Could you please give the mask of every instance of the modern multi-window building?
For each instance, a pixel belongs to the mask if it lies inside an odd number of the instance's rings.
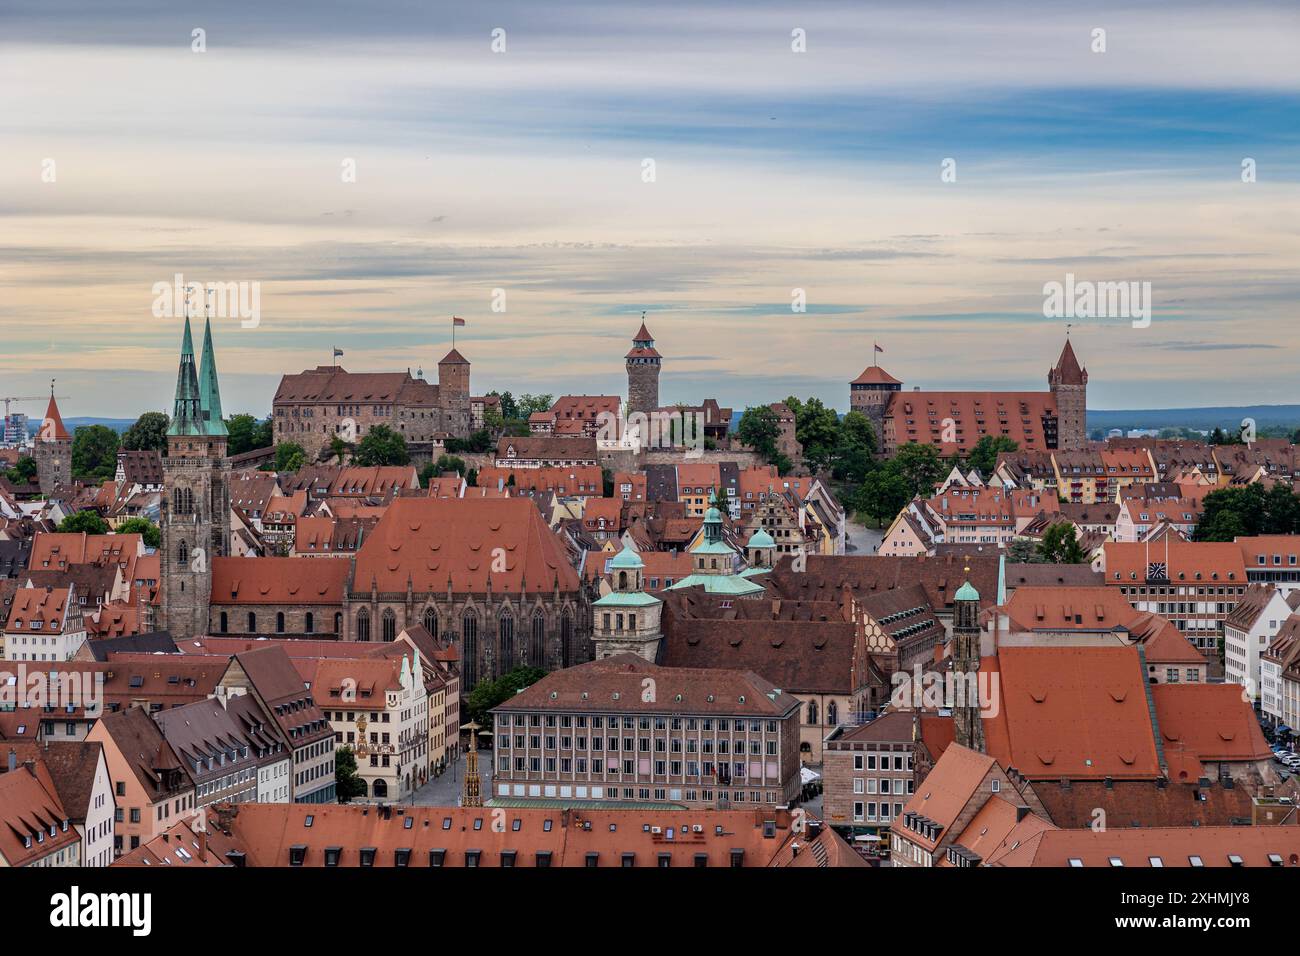
[[[800,795],[798,700],[750,672],[716,669],[659,667],[634,654],[624,653],[550,674],[495,709],[493,805],[524,805],[540,800],[618,804],[674,804],[691,809],[788,805]]]

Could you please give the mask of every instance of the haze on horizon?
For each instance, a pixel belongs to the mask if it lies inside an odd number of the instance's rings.
[[[0,3],[0,342],[0,392],[39,396],[56,376],[64,416],[129,417],[170,406],[181,322],[151,315],[155,282],[260,282],[261,324],[219,319],[215,332],[225,411],[267,414],[279,375],[330,362],[334,346],[350,370],[433,369],[449,346],[449,316],[466,317],[456,345],[473,364],[473,391],[621,393],[623,357],[643,310],[665,360],[661,394],[667,403],[714,397],[736,407],[796,394],[847,407],[847,385],[883,346],[880,363],[909,387],[1043,388],[1066,322],[1043,318],[1043,283],[1065,279],[1151,282],[1155,313],[1148,329],[1121,319],[1076,321],[1070,336],[1090,373],[1089,406],[1098,409],[1295,403],[1300,293],[1300,13],[1288,4],[1099,4],[1083,13],[1064,3],[785,4],[767,3],[558,4],[343,3],[138,3],[123,13],[86,0]],[[1091,52],[1094,28],[1106,29],[1106,53]],[[807,313],[791,313],[794,289],[805,290]],[[806,31],[806,53],[791,52],[793,29]],[[940,180],[944,159],[956,159],[956,182]],[[1256,161],[1257,182],[1241,181],[1244,158]],[[193,29],[205,30],[206,53],[192,52]],[[505,30],[505,53],[490,49],[495,28]],[[494,290],[505,290],[506,312],[492,312]],[[45,160],[55,160],[56,181],[41,181]]]

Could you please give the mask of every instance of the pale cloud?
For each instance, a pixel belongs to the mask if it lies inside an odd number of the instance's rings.
[[[1296,135],[1295,11],[1270,5],[1182,10],[1105,5],[1083,16],[1066,5],[941,4],[888,7],[683,4],[666,14],[663,6],[505,4],[485,19],[448,5],[323,3],[303,7],[243,3],[134,9],[112,20],[94,4],[53,4],[66,18],[14,8],[0,50],[0,319],[7,338],[0,369],[21,392],[60,372],[71,415],[93,408],[124,416],[167,403],[174,371],[178,324],[151,316],[151,286],[172,276],[262,283],[261,327],[217,326],[228,409],[266,412],[279,374],[325,362],[336,344],[351,368],[434,368],[453,312],[471,320],[457,344],[474,364],[474,389],[599,391],[619,387],[622,353],[644,307],[664,355],[667,400],[769,401],[786,383],[844,408],[848,382],[869,362],[873,338],[887,346],[885,365],[910,384],[1037,385],[1059,349],[1063,325],[1042,319],[1042,284],[1064,276],[1151,282],[1157,311],[1151,329],[1086,322],[1075,331],[1096,407],[1152,404],[1150,382],[1160,382],[1160,404],[1193,404],[1208,373],[1236,401],[1290,401],[1298,269]],[[487,29],[508,29],[509,53],[490,54]],[[1108,29],[1108,53],[1088,53],[1091,27]],[[208,53],[189,52],[189,29],[208,28]],[[1259,159],[1259,183],[1240,182],[1242,156]],[[809,53],[790,53],[791,27],[808,29]],[[940,183],[939,162],[956,157],[958,182]],[[1213,359],[1215,346],[1239,353],[1240,371]],[[789,312],[793,289],[806,291],[808,313]],[[508,312],[490,311],[493,289],[507,291]],[[57,183],[40,181],[43,159],[57,161]],[[641,181],[644,158],[655,159],[656,182]],[[356,183],[339,176],[346,159],[356,160]],[[674,373],[673,355],[691,356],[689,372]]]

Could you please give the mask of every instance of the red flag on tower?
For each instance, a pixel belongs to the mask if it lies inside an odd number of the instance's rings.
[[[465,326],[466,322],[463,318],[453,316],[453,325],[457,327],[461,327]]]

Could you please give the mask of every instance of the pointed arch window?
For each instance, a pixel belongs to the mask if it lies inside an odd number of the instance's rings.
[[[438,615],[435,607],[427,607],[424,612],[422,622],[424,628],[434,637],[438,637]]]
[[[385,642],[394,642],[396,635],[396,621],[394,612],[390,609],[386,609],[383,613],[382,618],[382,640]]]
[[[514,667],[514,621],[512,612],[507,608],[501,614],[498,624],[498,652],[496,666],[496,676],[502,676]]]
[[[541,608],[536,608],[532,617],[530,646],[527,664],[533,667],[542,668],[546,667],[545,643],[546,623],[544,614]]]
[[[371,641],[371,623],[369,610],[365,608],[361,608],[358,612],[356,620],[356,639],[359,641]]]
[[[462,620],[462,649],[464,685],[462,689],[466,694],[477,684],[479,671],[478,662],[478,620],[472,613],[466,613]]]
[[[560,629],[561,657],[561,666],[566,668],[572,665],[572,635],[573,625],[571,612],[567,609],[562,613]]]

